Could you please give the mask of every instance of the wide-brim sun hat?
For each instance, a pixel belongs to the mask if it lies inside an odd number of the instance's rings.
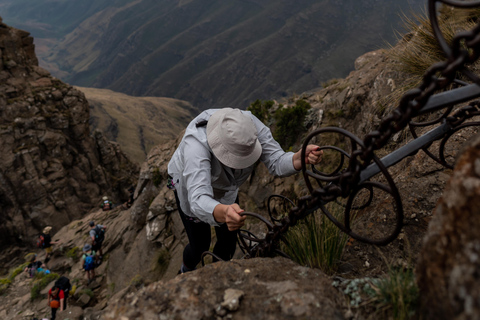
[[[102,198],[104,201],[108,200],[108,198],[109,197],[105,196]]]
[[[206,130],[208,143],[215,157],[224,165],[234,169],[244,169],[254,164],[260,157],[262,153],[262,148],[257,136],[257,129],[251,117],[247,114],[242,113],[239,109],[226,108],[215,111],[208,121]]]
[[[49,234],[50,230],[51,232],[52,227],[50,226],[48,226],[44,228],[43,231],[44,234]]]
[[[92,248],[93,247],[89,244],[85,244],[83,248],[83,251],[86,252],[91,250]]]

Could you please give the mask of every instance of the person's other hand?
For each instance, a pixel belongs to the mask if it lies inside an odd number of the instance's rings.
[[[316,145],[307,145],[307,147],[305,153],[305,160],[306,164],[310,164],[314,165],[320,163],[322,159],[323,155],[323,150],[320,150],[320,147]]]
[[[320,163],[322,159],[323,155],[323,150],[320,150],[320,147],[312,144],[313,145],[307,145],[305,152],[305,163],[314,165]],[[301,157],[301,155],[302,149],[295,153],[292,160],[293,162],[294,167],[296,170],[300,170],[302,166]]]

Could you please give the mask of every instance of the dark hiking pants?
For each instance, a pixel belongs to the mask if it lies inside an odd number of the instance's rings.
[[[178,209],[188,237],[189,243],[185,248],[183,254],[183,264],[189,269],[194,269],[200,261],[202,253],[210,250],[211,236],[211,227],[208,223],[194,221],[193,219],[185,215],[181,209],[179,200],[176,191],[175,195]],[[236,248],[237,235],[238,231],[229,231],[226,224],[223,224],[215,229],[217,240],[212,252],[223,260],[227,261],[233,258]],[[236,202],[238,204],[238,197]]]

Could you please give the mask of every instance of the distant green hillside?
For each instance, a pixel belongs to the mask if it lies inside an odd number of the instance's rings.
[[[92,0],[76,1],[54,0],[2,0],[0,12],[5,22],[31,32],[36,39],[37,51],[42,65],[64,81],[80,86],[106,88],[136,96],[154,96],[171,97],[188,101],[201,109],[216,106],[233,106],[245,108],[256,99],[280,98],[315,88],[328,79],[346,76],[353,68],[354,59],[368,51],[382,47],[395,40],[394,29],[401,29],[401,13],[408,14],[424,6],[424,0],[222,0]]]

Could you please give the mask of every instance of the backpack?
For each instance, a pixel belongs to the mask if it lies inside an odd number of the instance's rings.
[[[43,234],[40,234],[37,240],[37,247],[42,248],[42,249],[45,248],[45,238]]]
[[[110,201],[105,201],[103,205],[103,211],[106,211],[111,210],[111,205]]]
[[[68,278],[64,276],[61,276],[61,277],[57,279],[54,285],[59,288],[59,289],[64,291],[65,299],[65,301],[68,296],[68,294],[72,287]]]
[[[95,230],[94,228],[95,234],[96,243],[102,243],[104,241],[105,235],[105,230],[101,227],[98,225],[96,225]]]
[[[94,269],[95,268],[95,264],[94,259],[92,255],[87,255],[85,259],[84,267],[85,271],[89,271]]]

